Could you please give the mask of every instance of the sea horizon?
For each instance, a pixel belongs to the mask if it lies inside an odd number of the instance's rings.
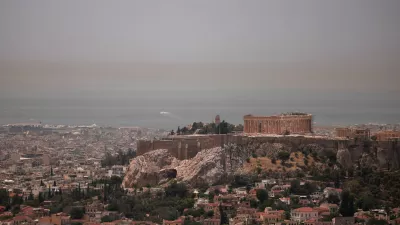
[[[385,93],[348,93],[316,91],[308,91],[266,90],[255,92],[251,95],[245,92],[225,91],[214,97],[211,92],[205,92],[203,96],[200,92],[187,92],[183,97],[173,91],[165,91],[157,93],[151,92],[136,92],[136,95],[119,95],[103,93],[98,95],[64,96],[33,97],[29,98],[0,96],[0,125],[25,122],[39,121],[44,124],[63,125],[92,125],[119,127],[128,126],[148,127],[160,129],[175,129],[179,126],[183,126],[197,121],[212,122],[216,115],[220,115],[222,120],[235,124],[243,124],[243,116],[249,114],[264,116],[275,115],[286,112],[306,112],[314,115],[313,121],[315,126],[342,126],[371,123],[384,124],[400,124],[400,103],[396,102],[394,97]]]

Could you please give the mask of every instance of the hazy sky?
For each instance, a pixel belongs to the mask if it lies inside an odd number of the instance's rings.
[[[146,90],[160,89],[165,90],[244,90],[281,89],[350,90],[400,93],[400,0],[394,0],[227,0],[145,0],[139,1],[67,0],[63,1],[45,0],[0,0],[0,95],[5,96],[26,96],[71,93],[71,89],[80,92]]]

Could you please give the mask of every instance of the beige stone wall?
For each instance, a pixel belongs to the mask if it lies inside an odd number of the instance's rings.
[[[142,155],[150,151],[158,149],[168,149],[171,155],[181,160],[186,159],[193,158],[197,153],[203,149],[208,149],[221,146],[230,142],[228,137],[229,135],[213,135],[195,136],[179,136],[171,137],[166,140],[156,140],[152,141],[142,140],[138,141],[137,148],[137,155]]]

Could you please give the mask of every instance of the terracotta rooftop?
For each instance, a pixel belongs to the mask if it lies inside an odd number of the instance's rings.
[[[317,211],[310,207],[302,207],[300,208],[295,209],[292,211],[299,212],[310,212]]]

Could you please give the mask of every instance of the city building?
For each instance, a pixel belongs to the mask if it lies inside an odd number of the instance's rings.
[[[292,220],[297,222],[301,222],[312,219],[318,219],[318,211],[310,207],[300,207],[302,208],[298,208],[291,211],[291,218]]]
[[[123,177],[125,174],[127,167],[120,165],[115,165],[110,168],[112,169],[108,171],[108,175],[109,177],[114,176],[116,176]]]

